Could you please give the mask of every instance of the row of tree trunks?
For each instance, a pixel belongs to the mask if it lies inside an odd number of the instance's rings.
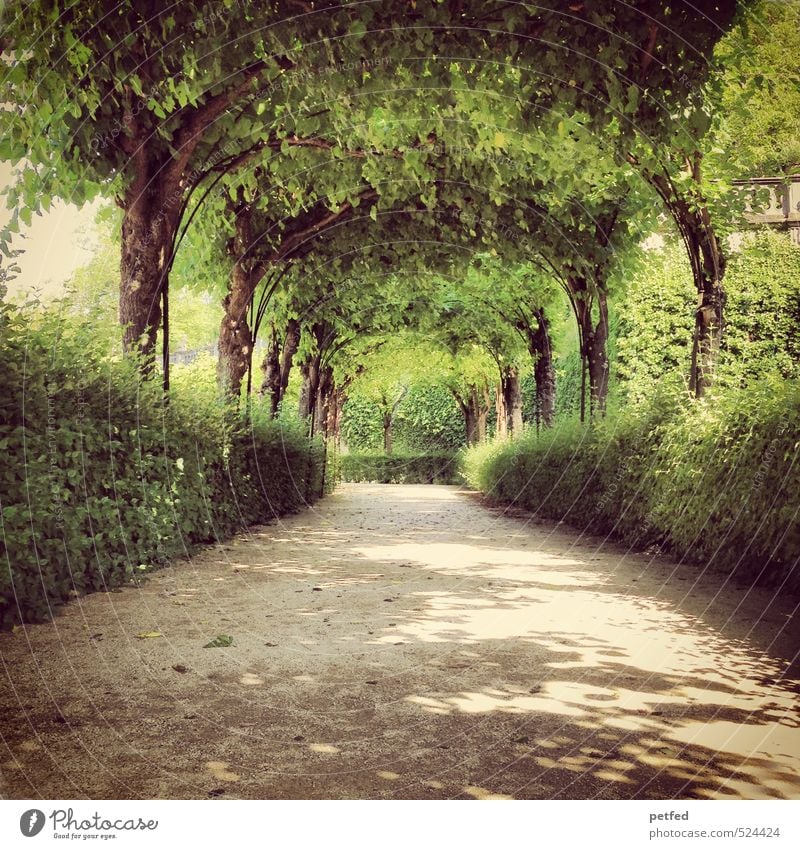
[[[345,390],[334,385],[331,394],[328,406],[328,415],[326,432],[326,436],[329,441],[332,441],[338,451],[341,444],[341,424],[343,408],[346,398]]]
[[[187,200],[193,190],[210,172],[191,168],[192,158],[204,134],[231,104],[243,98],[265,69],[261,63],[256,63],[237,76],[231,88],[208,98],[202,104],[175,114],[176,120],[170,122],[172,135],[171,152],[167,154],[152,122],[149,110],[138,108],[141,104],[131,87],[125,85],[123,110],[121,118],[124,131],[116,142],[128,158],[128,187],[116,201],[124,211],[121,238],[119,319],[123,329],[123,349],[126,354],[141,353],[143,373],[149,374],[153,371],[157,334],[162,321],[161,300],[166,305],[171,263]],[[144,79],[153,69],[150,51],[137,36],[129,48]],[[166,369],[168,365],[168,327],[164,326],[165,389],[168,384]],[[228,163],[232,169],[244,160]]]
[[[487,421],[490,404],[489,390],[487,386],[472,386],[465,397],[455,396],[461,410],[465,423],[466,440],[468,445],[475,445],[485,441],[487,436]]]
[[[295,319],[289,319],[282,340],[273,321],[271,325],[271,331],[266,354],[262,363],[263,377],[261,388],[261,396],[269,398],[271,414],[274,418],[278,412],[287,388],[294,357],[298,349],[301,336],[301,324]]]

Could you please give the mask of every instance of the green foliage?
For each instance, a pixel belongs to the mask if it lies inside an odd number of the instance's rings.
[[[451,393],[442,386],[419,384],[411,387],[398,406],[394,415],[394,441],[401,450],[429,452],[454,451],[461,447],[465,442],[464,419]],[[381,449],[383,445],[383,413],[379,404],[355,393],[344,405],[342,420],[342,438],[350,450],[357,452],[368,450]]]
[[[457,454],[449,452],[414,454],[394,453],[390,455],[379,453],[354,453],[341,455],[341,476],[343,481],[408,484],[457,484],[462,481],[458,471]]]
[[[742,25],[729,34],[718,46],[719,59],[723,63],[722,82],[718,112],[721,126],[715,136],[719,156],[732,158],[742,177],[800,173],[800,132],[797,121],[790,117],[800,114],[800,3],[795,0],[763,0],[754,6]]]
[[[732,257],[725,278],[727,296],[725,333],[723,337],[723,351],[720,360],[720,379],[727,380],[751,379],[774,370],[785,377],[800,377],[800,249],[784,234],[765,229],[755,234],[746,234],[741,250]]]
[[[800,575],[796,568],[800,552],[800,530],[796,518],[796,494],[800,486],[800,465],[798,461],[800,422],[800,384],[773,376],[743,388],[716,391],[701,402],[692,402],[679,381],[663,381],[647,401],[590,429],[574,424],[510,443],[491,444],[467,451],[462,465],[467,481],[497,502],[525,507],[546,518],[568,522],[585,531],[618,535],[637,548],[653,545],[700,566],[723,570],[751,580],[788,589],[800,589]]]
[[[428,452],[454,451],[463,446],[465,439],[465,430],[464,419],[451,393],[445,387],[421,385],[412,387],[399,406],[396,415],[395,436],[398,444],[413,450]]]
[[[5,457],[0,484],[3,532],[0,554],[0,625],[43,619],[70,596],[115,587],[190,551],[195,544],[225,538],[245,526],[291,512],[315,500],[321,488],[322,448],[310,443],[297,426],[273,422],[257,407],[248,421],[218,401],[207,362],[176,370],[175,389],[165,407],[155,381],[142,381],[133,361],[113,361],[93,334],[92,319],[79,320],[29,307],[20,309],[4,306],[0,332],[0,348],[4,364],[0,394],[0,447]]]
[[[667,374],[675,372],[688,376],[694,321],[693,312],[697,297],[685,249],[677,240],[670,240],[661,248],[648,251],[642,265],[628,279],[625,293],[616,303],[620,317],[616,342],[617,352],[614,369],[621,385],[620,390],[629,401],[637,402],[648,396],[658,382]]]
[[[744,235],[738,251],[730,259],[724,281],[727,298],[725,309],[725,326],[716,379],[726,385],[738,384],[775,371],[787,378],[800,376],[800,251],[785,234],[766,230]],[[616,303],[620,317],[616,340],[617,354],[613,366],[620,383],[620,392],[623,398],[635,403],[647,397],[667,374],[684,375],[688,373],[693,323],[692,311],[696,296],[686,256],[680,243],[668,241],[663,248],[647,252],[644,263],[628,280],[626,292]]]
[[[358,451],[381,448],[383,443],[383,434],[382,413],[377,403],[366,398],[356,395],[347,399],[343,408],[342,415],[341,434],[345,443],[351,450]]]
[[[556,416],[568,416],[579,413],[580,408],[582,373],[582,360],[577,350],[573,350],[555,357],[556,387]]]

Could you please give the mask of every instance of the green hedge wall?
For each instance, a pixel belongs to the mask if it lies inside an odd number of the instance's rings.
[[[0,355],[4,359],[0,386],[0,506],[3,512],[0,545],[0,627],[50,617],[53,607],[76,595],[114,587],[191,550],[194,545],[227,537],[242,528],[298,509],[317,498],[322,485],[322,448],[304,437],[299,428],[273,422],[255,408],[249,421],[216,401],[211,372],[204,384],[195,373],[177,374],[169,405],[164,407],[157,381],[142,382],[131,363],[111,360],[93,345],[91,326],[3,307],[0,311]]]
[[[745,389],[722,391],[698,403],[674,386],[664,385],[652,399],[594,427],[582,427],[575,423],[509,443],[480,446],[465,453],[463,469],[467,481],[497,503],[521,506],[549,518],[567,522],[586,531],[619,536],[635,547],[658,546],[680,559],[736,574],[750,581],[800,591],[800,525],[798,521],[798,494],[800,490],[800,383],[772,377]]]
[[[457,455],[453,453],[399,454],[388,455],[384,454],[351,453],[341,455],[339,459],[341,479],[350,482],[365,482],[415,484],[457,484],[463,482],[458,470]]]

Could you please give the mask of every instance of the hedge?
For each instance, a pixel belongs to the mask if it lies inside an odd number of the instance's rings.
[[[205,384],[189,371],[177,380],[165,406],[157,380],[142,380],[134,364],[106,356],[92,341],[91,325],[3,306],[0,310],[0,352],[4,365],[0,382],[0,507],[3,513],[0,552],[0,626],[49,618],[55,606],[76,595],[113,588],[190,551],[194,545],[226,538],[245,527],[298,509],[320,496],[323,459],[321,446],[306,439],[299,427],[271,421],[256,407],[248,418],[217,402],[212,377]]]
[[[350,482],[364,482],[414,484],[457,484],[462,482],[458,469],[457,455],[453,453],[397,454],[386,454],[350,453],[340,455],[339,464],[341,479]]]
[[[509,443],[484,445],[465,453],[463,469],[467,481],[494,502],[526,508],[541,516],[564,521],[589,532],[614,535],[640,548],[656,545],[679,559],[735,574],[753,583],[800,591],[800,526],[798,522],[798,493],[800,489],[800,382],[772,378],[746,388],[716,393],[698,403],[674,387],[662,386],[657,396],[591,428],[573,424]]]

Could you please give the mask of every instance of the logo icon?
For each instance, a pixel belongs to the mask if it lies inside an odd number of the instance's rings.
[[[44,827],[45,821],[45,815],[41,810],[35,809],[31,809],[22,814],[20,821],[20,829],[23,835],[30,837],[38,835]]]

